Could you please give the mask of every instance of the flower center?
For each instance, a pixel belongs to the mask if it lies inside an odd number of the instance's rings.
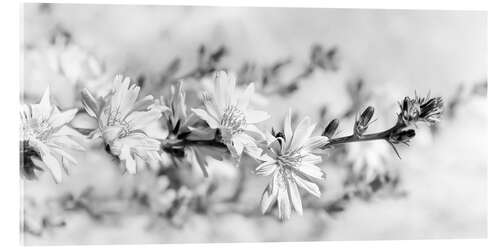
[[[231,134],[235,134],[243,131],[243,128],[246,124],[246,119],[244,114],[239,108],[234,105],[229,105],[225,110],[222,116],[221,122],[221,126],[226,129],[230,130]]]
[[[34,137],[42,141],[44,141],[54,132],[52,127],[50,125],[46,120],[40,121],[39,121],[35,119],[31,119],[25,124],[23,124],[23,136],[26,140]]]
[[[301,164],[303,156],[300,153],[296,152],[291,152],[289,153],[281,155],[278,155],[277,159],[278,165],[282,167],[282,168],[286,168],[291,169],[295,168]]]
[[[113,137],[114,140],[117,137],[122,137],[127,136],[130,132],[130,127],[128,123],[122,116],[118,109],[115,109],[109,108],[104,111],[107,115],[107,116],[104,120],[105,129],[106,128],[114,127],[116,128],[120,128],[119,133],[115,134]]]
[[[121,113],[120,113],[118,108],[114,109],[110,107],[111,108],[106,109],[105,111],[107,114],[106,124],[104,125],[111,126],[118,124],[122,124],[123,123],[123,119],[121,117]]]

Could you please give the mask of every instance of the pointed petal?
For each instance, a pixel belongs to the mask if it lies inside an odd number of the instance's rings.
[[[39,103],[41,107],[50,109],[51,108],[50,97],[50,87],[47,87],[41,99],[40,103]]]
[[[303,162],[303,163],[298,166],[295,169],[294,167],[294,171],[297,171],[307,176],[308,177],[319,179],[325,179],[325,174],[318,166]]]
[[[292,176],[296,182],[296,184],[308,192],[315,196],[319,198],[321,194],[319,188],[316,184],[309,181],[299,176],[294,173],[292,173]]]
[[[127,171],[127,172],[131,174],[135,174],[137,170],[136,162],[135,161],[132,157],[131,155],[130,148],[128,147],[122,147],[121,150],[119,157],[121,159],[122,163]]]
[[[295,211],[300,215],[304,214],[303,213],[303,211],[300,194],[297,186],[293,178],[287,178],[288,194],[291,202],[293,206]]]
[[[225,89],[225,93],[224,97],[226,100],[226,105],[236,105],[236,91],[235,93],[236,85],[236,79],[235,75],[231,73],[227,73],[227,80]]]
[[[259,129],[258,130],[257,126],[256,126],[252,124],[248,124],[244,129],[246,133],[258,140],[261,140],[265,138],[265,134]]]
[[[285,140],[287,143],[288,146],[292,140],[293,135],[291,125],[291,121],[292,111],[290,108],[285,117],[284,124],[283,123],[284,127]],[[287,148],[286,146],[285,148]]]
[[[89,115],[95,118],[97,118],[99,111],[100,108],[97,101],[92,95],[89,90],[85,88],[86,89],[83,89],[81,94],[82,98],[82,101],[84,108]]]
[[[212,98],[205,98],[207,99],[203,100],[204,105],[208,113],[209,114],[213,117],[219,117],[221,116],[221,112],[223,112],[223,110],[219,110],[216,104]]]
[[[255,89],[254,83],[250,83],[245,90],[241,96],[239,97],[237,105],[243,110],[247,110],[245,109],[247,108],[251,98],[253,96]]]
[[[69,165],[73,166],[77,165],[77,161],[68,153],[62,149],[61,149],[56,146],[52,146],[51,149],[51,151],[55,154],[60,156],[65,160],[66,160],[71,164]]]
[[[261,122],[266,120],[270,118],[270,115],[266,112],[264,111],[248,110],[247,109],[245,117],[247,122],[248,123],[252,124]]]
[[[47,146],[40,142],[38,144],[37,142],[35,148],[37,148],[43,161],[45,165],[49,170],[53,177],[56,183],[60,183],[62,180],[62,168],[60,165],[59,161],[52,155],[50,150]]]
[[[202,153],[198,151],[195,147],[193,147],[191,153],[192,154],[194,155],[195,161],[192,162],[194,162],[198,165],[201,170],[202,170],[204,177],[208,177],[208,173],[207,166],[206,158],[202,155]]]
[[[217,104],[219,110],[221,110],[226,107],[229,103],[226,100],[226,93],[228,78],[226,72],[222,71],[216,71],[214,77],[214,95],[213,95],[215,103]]]
[[[303,155],[302,162],[305,163],[314,165],[319,163],[323,161],[322,160],[321,156],[316,155],[309,153],[307,153]]]
[[[280,174],[280,185],[279,185],[277,198],[278,204],[278,217],[283,220],[286,220],[290,218],[291,214],[291,206],[288,193],[286,188],[286,184],[284,178]]]
[[[309,138],[313,131],[315,126],[311,126],[309,117],[305,117],[297,126],[293,134],[293,137],[289,147],[288,150],[294,150],[299,148],[303,146],[308,138]]]
[[[261,176],[267,176],[272,174],[276,170],[277,166],[275,161],[268,161],[270,162],[265,162],[259,165],[255,170],[255,174]]]
[[[260,204],[261,206],[261,210],[262,214],[265,214],[276,201],[277,195],[277,191],[276,187],[273,191],[272,184],[273,183],[270,183],[263,192]]]
[[[324,136],[317,136],[309,138],[308,138],[306,142],[305,141],[304,149],[309,151],[320,148],[328,143],[328,138]]]
[[[241,136],[237,135],[233,137],[232,142],[235,150],[239,157],[242,153],[244,148],[244,143],[246,143],[242,140],[244,140]]]
[[[60,183],[62,180],[62,168],[56,158],[54,157],[50,154],[44,154],[46,155],[42,155],[42,159],[45,164],[50,171],[56,183]]]
[[[54,114],[49,118],[48,122],[53,128],[57,128],[71,122],[75,116],[78,110],[76,109],[72,109],[67,111],[56,114]]]
[[[130,115],[130,112],[137,111],[142,112],[140,111],[145,111],[153,104],[154,100],[153,96],[149,95],[143,98],[135,103],[129,113]],[[159,111],[161,112],[168,108],[165,107],[163,107],[158,109],[164,109]]]
[[[216,119],[208,114],[205,110],[192,108],[193,113],[194,113],[200,118],[204,120],[208,123],[211,128],[218,128],[219,126],[219,125]]]
[[[138,112],[133,112],[128,116],[126,120],[129,124],[130,129],[133,130],[137,129],[141,129],[147,126],[161,118],[161,114],[162,113],[157,110],[152,110],[148,111]]]

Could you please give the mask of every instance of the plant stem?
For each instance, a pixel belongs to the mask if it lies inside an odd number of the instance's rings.
[[[179,140],[175,142],[172,143],[167,140],[165,141],[164,142],[163,148],[183,147],[188,146],[210,146],[214,147],[225,148],[226,146],[222,143],[213,139],[211,140]]]
[[[329,143],[324,146],[323,148],[327,148],[332,147],[335,145],[347,143],[364,141],[379,140],[388,140],[390,135],[401,127],[399,124],[397,124],[391,128],[381,132],[357,136],[353,134],[352,135],[336,138],[334,138],[330,139]]]

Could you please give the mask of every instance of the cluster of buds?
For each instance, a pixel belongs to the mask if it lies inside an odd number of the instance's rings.
[[[428,123],[433,124],[439,121],[441,115],[443,110],[443,99],[440,97],[436,97],[430,98],[430,96],[424,97],[418,97],[416,94],[414,98],[406,97],[404,99],[400,104],[400,112],[398,116],[398,123],[404,124],[405,126],[409,126],[414,124],[417,122],[424,122]]]
[[[434,124],[438,122],[443,111],[443,99],[440,97],[420,97],[416,95],[414,98],[407,97],[399,104],[400,110],[396,124],[392,127],[384,131],[378,133],[366,134],[366,133],[374,114],[374,108],[370,106],[365,109],[360,116],[356,118],[353,128],[353,134],[348,136],[332,138],[339,125],[338,119],[332,120],[324,130],[323,135],[329,138],[329,143],[324,146],[326,148],[339,144],[359,141],[380,140],[385,140],[391,145],[398,156],[400,155],[393,144],[401,144],[409,145],[410,140],[415,137],[416,133],[415,129],[418,122],[424,122],[428,124]]]

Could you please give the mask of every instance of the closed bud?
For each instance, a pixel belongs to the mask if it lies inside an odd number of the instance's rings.
[[[355,122],[354,129],[354,133],[356,136],[360,136],[367,130],[369,123],[371,120],[373,116],[374,112],[374,108],[371,106],[370,106],[366,108],[361,115]]]
[[[335,119],[331,120],[324,130],[322,134],[324,136],[330,138],[334,135],[339,125],[339,121],[338,119]]]
[[[391,143],[397,144],[400,143],[408,144],[413,137],[415,137],[416,134],[414,129],[410,129],[408,130],[402,130],[395,133],[391,135],[389,139]]]

